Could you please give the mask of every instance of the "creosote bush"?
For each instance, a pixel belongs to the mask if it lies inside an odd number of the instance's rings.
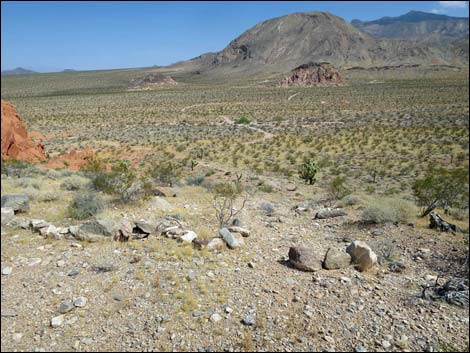
[[[393,223],[400,223],[407,224],[412,222],[416,214],[416,208],[413,203],[399,198],[385,197],[369,197],[364,199],[365,205],[361,217],[361,221],[369,223],[377,223],[377,224],[390,222]]]

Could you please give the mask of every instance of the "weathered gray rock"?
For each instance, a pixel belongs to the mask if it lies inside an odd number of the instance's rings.
[[[289,250],[289,260],[292,265],[296,268],[303,271],[316,271],[322,269],[323,256],[321,256],[311,249],[304,247],[291,247]]]
[[[31,219],[26,217],[15,216],[9,221],[7,225],[10,227],[15,228],[27,229],[30,228],[31,224]]]
[[[329,270],[338,269],[344,268],[349,266],[351,262],[351,258],[350,254],[340,250],[332,248],[329,248],[325,256],[325,258],[323,264],[325,268]]]
[[[250,314],[245,315],[244,319],[242,321],[243,324],[247,326],[254,326],[256,323],[256,316],[254,314],[248,313]]]
[[[2,270],[2,275],[10,275],[12,272],[12,268],[10,267],[4,267]]]
[[[62,302],[59,307],[58,311],[62,314],[64,314],[74,309],[74,305],[72,301],[68,300],[63,302]]]
[[[317,212],[315,216],[315,219],[324,219],[337,217],[342,216],[348,215],[347,214],[344,210],[340,209],[322,209]]]
[[[146,234],[147,236],[156,232],[156,226],[152,224],[142,221],[136,221],[135,224],[133,231],[136,234]]]
[[[372,267],[377,263],[377,256],[372,250],[365,242],[356,240],[351,243],[346,250],[347,253],[351,255],[351,259],[353,264],[361,271],[366,271]]]
[[[226,243],[229,248],[233,249],[237,248],[241,246],[240,242],[237,240],[233,233],[232,233],[226,228],[222,228],[219,230],[219,234]]]
[[[5,225],[11,221],[14,218],[15,214],[13,208],[9,207],[2,207],[1,210],[1,225]]]
[[[84,223],[79,226],[78,231],[75,231],[75,229],[71,230],[71,232],[77,240],[86,240],[92,242],[108,239],[112,239],[115,234],[116,230],[114,222],[110,220],[100,219],[102,220],[92,220]]]
[[[24,212],[28,210],[29,210],[29,199],[28,195],[24,194],[11,194],[7,195],[1,195],[1,207],[4,208],[8,207],[13,209],[15,213],[18,212]]]
[[[251,233],[250,232],[249,230],[238,226],[229,226],[227,229],[231,232],[240,234],[244,237],[249,237]]]
[[[40,231],[40,229],[49,227],[50,224],[47,222],[43,220],[36,219],[32,219],[31,222],[31,226],[33,231],[38,232]]]

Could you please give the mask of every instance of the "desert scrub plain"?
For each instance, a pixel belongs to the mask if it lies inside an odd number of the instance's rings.
[[[412,77],[401,75],[379,76],[361,72],[347,74],[347,84],[341,87],[277,88],[280,77],[209,77],[158,69],[60,73],[2,77],[2,99],[12,101],[29,130],[53,135],[43,141],[50,157],[92,146],[101,164],[114,165],[116,173],[129,178],[117,178],[112,172],[51,170],[22,163],[2,163],[2,194],[27,193],[31,208],[21,216],[45,220],[61,228],[96,218],[121,222],[122,218],[156,224],[176,218],[203,240],[218,236],[219,225],[212,203],[219,184],[237,185],[241,193],[234,201],[238,209],[246,195],[246,205],[236,217],[252,233],[239,248],[208,251],[155,233],[141,240],[91,242],[43,237],[29,230],[2,225],[2,350],[71,351],[126,350],[227,351],[276,350],[437,351],[468,350],[468,308],[422,296],[424,287],[456,278],[468,278],[468,190],[466,203],[436,210],[448,221],[459,226],[455,235],[430,229],[428,217],[422,218],[412,186],[433,166],[452,170],[469,168],[468,72],[441,71]],[[360,272],[351,266],[336,270],[301,272],[286,262],[290,246],[305,245],[323,254],[330,248],[344,249],[353,240],[364,240],[378,255],[380,263],[369,272]],[[171,75],[179,85],[143,91],[127,90],[130,81],[152,71]],[[318,170],[315,185],[307,185],[297,173],[304,160],[314,160]],[[344,217],[314,219],[316,212],[325,207],[339,207],[347,213]],[[126,185],[141,178],[143,183],[135,193],[127,193]],[[107,188],[100,177],[117,179],[119,187]],[[68,301],[82,298],[78,306],[65,309]],[[51,328],[51,319],[59,316],[63,322]],[[85,220],[73,210],[91,212]],[[128,159],[132,166],[117,164]],[[155,196],[157,188],[167,196]]]

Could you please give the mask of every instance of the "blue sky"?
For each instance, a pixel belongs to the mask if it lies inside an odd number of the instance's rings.
[[[455,16],[468,16],[468,1],[408,1],[396,2],[378,1],[374,2],[360,1],[351,2],[333,1],[223,2],[52,2],[2,1],[1,6],[1,70],[23,67],[43,72],[73,68],[79,70],[106,69],[165,65],[194,57],[206,52],[221,50],[234,38],[260,21],[294,12],[305,11],[328,11],[350,21],[354,19],[371,20],[386,16],[398,16],[412,10],[440,13]]]

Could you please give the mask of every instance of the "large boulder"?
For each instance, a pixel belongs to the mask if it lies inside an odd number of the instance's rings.
[[[347,247],[346,251],[351,257],[352,262],[361,272],[366,271],[372,267],[377,264],[377,256],[372,250],[365,242],[355,240]]]
[[[347,214],[344,210],[340,209],[322,209],[317,212],[315,216],[316,219],[324,219],[338,217],[347,215]]]
[[[110,220],[102,219],[96,220],[91,220],[84,223],[76,227],[70,227],[70,231],[77,240],[84,240],[92,242],[109,239],[113,239],[117,230],[114,222]]]
[[[322,269],[323,258],[316,253],[316,252],[311,249],[304,247],[291,247],[289,250],[289,262],[296,268],[303,271],[317,271]]]
[[[347,253],[343,251],[333,248],[329,248],[325,256],[325,258],[323,264],[324,268],[329,270],[338,269],[344,268],[349,266],[351,262],[351,256]]]
[[[14,106],[9,102],[1,100],[1,160],[18,160],[30,162],[37,162],[46,158],[43,145],[35,142],[29,136],[25,126],[18,114]]]
[[[1,207],[4,208],[12,208],[15,213],[18,212],[23,212],[28,210],[29,208],[29,197],[25,194],[12,194],[8,195],[1,195]]]

